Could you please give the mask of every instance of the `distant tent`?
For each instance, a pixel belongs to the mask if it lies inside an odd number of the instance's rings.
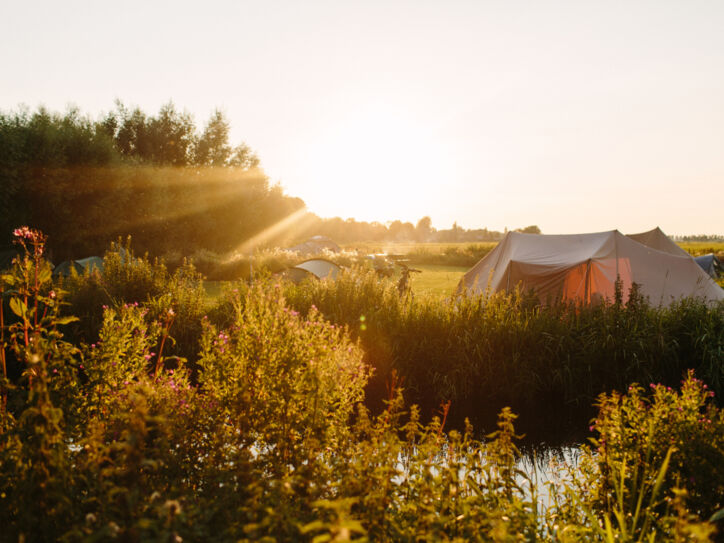
[[[289,250],[298,252],[302,255],[311,255],[318,254],[326,250],[335,253],[341,252],[340,246],[326,236],[314,236],[303,243],[289,248]]]
[[[103,271],[103,259],[96,256],[92,256],[82,259],[64,261],[54,268],[53,273],[53,277],[66,276],[70,276],[74,268],[77,274],[83,274],[86,270],[91,271],[96,270]]]
[[[714,253],[709,253],[708,254],[693,258],[699,266],[710,276],[715,279],[717,279],[724,274],[724,266]]]
[[[335,279],[341,270],[338,265],[330,261],[323,259],[311,259],[289,268],[283,271],[282,275],[293,282],[298,284],[304,280],[310,278],[323,279],[328,278]]]
[[[624,292],[628,292],[633,283],[639,284],[641,293],[653,304],[666,306],[681,297],[698,297],[709,301],[724,300],[724,292],[696,263],[688,254],[678,255],[652,248],[614,230],[609,232],[569,235],[540,235],[509,232],[495,248],[464,275],[458,286],[458,292],[511,291],[519,285],[525,290],[533,289],[542,301],[559,299],[590,302],[600,298],[614,299],[616,279],[620,278]]]
[[[298,284],[302,282],[307,279],[316,279],[316,276],[310,272],[306,270],[301,268],[292,267],[287,269],[282,272],[282,276],[294,283]]]
[[[328,278],[335,279],[341,270],[341,268],[336,264],[328,260],[322,259],[311,259],[294,266],[294,268],[305,270],[320,279]]]

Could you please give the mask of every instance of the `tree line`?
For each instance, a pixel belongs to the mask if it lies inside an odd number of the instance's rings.
[[[397,220],[385,224],[337,218],[324,219],[306,211],[302,199],[286,195],[280,185],[271,183],[260,165],[259,158],[247,144],[230,142],[230,124],[223,111],[215,110],[202,128],[196,125],[193,116],[168,102],[154,115],[117,101],[113,109],[94,120],[73,107],[61,114],[42,107],[0,113],[0,246],[10,247],[12,229],[24,223],[48,233],[52,258],[57,261],[103,253],[111,240],[130,235],[136,248],[157,255],[173,252],[189,255],[205,250],[223,253],[237,250],[245,240],[258,239],[258,243],[292,243],[313,235],[325,235],[340,243],[363,241],[494,241],[502,237],[502,232],[458,228],[435,230],[429,217],[424,217],[415,225]]]

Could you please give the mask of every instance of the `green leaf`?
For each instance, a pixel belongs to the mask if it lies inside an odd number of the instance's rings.
[[[724,519],[724,507],[717,512],[713,514],[709,520],[709,522],[716,522]]]
[[[306,534],[323,529],[324,529],[325,525],[321,520],[315,520],[303,526],[300,530],[302,534]]]
[[[67,317],[62,317],[55,320],[56,324],[61,325],[65,325],[70,323],[79,321],[80,320],[78,317],[72,316],[65,316]]]
[[[16,297],[10,299],[9,305],[11,310],[18,316],[24,318],[27,313],[27,307],[23,301]]]
[[[48,267],[44,267],[44,268],[40,270],[38,276],[38,280],[39,284],[42,284],[47,282],[51,280],[52,276],[52,272]]]

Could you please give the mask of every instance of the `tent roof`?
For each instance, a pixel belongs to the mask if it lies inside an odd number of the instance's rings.
[[[330,276],[333,280],[342,269],[336,264],[330,261],[323,259],[311,259],[294,266],[294,268],[301,269],[311,273],[318,278],[322,279]]]
[[[658,227],[657,227],[649,231],[636,234],[629,234],[628,237],[648,247],[674,255],[683,256],[691,256],[686,251],[679,246],[672,240]]]

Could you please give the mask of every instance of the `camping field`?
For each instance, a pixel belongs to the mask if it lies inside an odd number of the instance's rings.
[[[434,295],[446,297],[454,294],[456,287],[462,276],[469,268],[461,266],[427,265],[416,265],[414,269],[419,269],[421,273],[413,275],[412,279],[411,288],[416,295]]]
[[[353,244],[344,248],[344,256],[337,259],[343,267],[353,265],[358,260],[347,255],[383,254],[388,255],[392,261],[402,262],[423,272],[419,274],[413,274],[411,284],[413,292],[418,295],[431,294],[445,297],[453,294],[460,279],[474,264],[496,246],[498,242],[467,243],[428,243],[402,242],[379,244],[371,243]],[[677,244],[694,256],[711,253],[717,254],[720,258],[724,258],[724,242],[681,242]],[[293,257],[285,254],[281,257],[278,249],[267,249],[261,253],[259,260],[263,267],[268,262],[274,271],[294,263]],[[206,280],[204,286],[213,300],[221,294],[224,281],[214,280]],[[246,273],[249,264],[238,267]],[[334,255],[325,254],[317,256],[324,258],[329,258]],[[399,277],[399,266],[395,272],[395,278]],[[228,280],[237,279],[232,275],[227,276]],[[718,281],[720,285],[724,282],[723,278]]]
[[[694,256],[698,256],[706,254],[713,253],[721,259],[724,258],[724,242],[719,242],[707,241],[705,242],[677,242],[678,245]]]

